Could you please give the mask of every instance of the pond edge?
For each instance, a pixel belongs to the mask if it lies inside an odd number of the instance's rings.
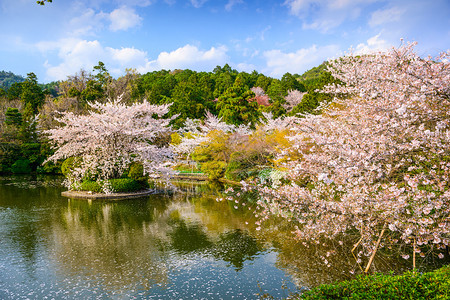
[[[143,190],[143,191],[124,193],[115,193],[109,194],[97,193],[86,191],[65,191],[60,194],[64,197],[75,199],[101,200],[121,200],[146,196],[155,193],[155,190]]]

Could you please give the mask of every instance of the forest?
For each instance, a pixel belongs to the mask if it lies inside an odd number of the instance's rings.
[[[121,96],[121,101],[126,104],[140,103],[145,99],[152,105],[171,104],[168,112],[164,118],[177,117],[170,122],[175,131],[183,126],[186,118],[203,120],[208,112],[221,118],[224,122],[238,126],[244,124],[255,127],[264,112],[270,113],[275,117],[313,112],[319,103],[328,99],[327,95],[317,93],[316,90],[333,81],[331,74],[325,71],[325,63],[301,76],[287,73],[280,79],[271,78],[255,71],[250,73],[236,71],[228,65],[218,66],[211,72],[198,72],[190,70],[161,70],[141,75],[132,70],[127,70],[125,75],[116,79],[111,76],[103,63],[99,62],[91,72],[82,70],[63,81],[39,84],[35,73],[28,73],[26,78],[4,71],[0,72],[0,174],[37,172],[42,173],[60,173],[60,166],[49,163],[42,165],[45,159],[53,153],[46,137],[39,133],[57,125],[54,119],[56,112],[72,112],[76,114],[86,114],[89,108],[88,103],[94,101],[104,102]]]

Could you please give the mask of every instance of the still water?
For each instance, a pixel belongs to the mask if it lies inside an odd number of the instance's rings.
[[[323,264],[325,249],[306,247],[288,238],[291,230],[277,221],[262,230],[257,230],[251,209],[228,202],[217,202],[218,192],[205,185],[192,185],[180,186],[177,192],[156,194],[142,198],[115,202],[78,200],[61,197],[62,187],[60,178],[50,177],[0,177],[0,299],[225,299],[258,299],[260,294],[267,293],[276,298],[285,298],[292,292],[300,292],[303,288],[352,277],[348,270],[355,269],[354,261],[349,256],[348,249],[341,249],[342,255],[332,258],[337,262],[330,267]],[[406,266],[387,260],[376,264],[382,272],[385,265],[400,270]],[[341,250],[332,248],[335,253]]]
[[[225,203],[216,203],[214,194],[207,193],[204,186],[193,186],[173,194],[165,193],[127,201],[113,202],[90,202],[86,200],[70,200],[59,196],[63,189],[58,178],[4,177],[0,180],[0,299],[102,298],[125,299],[136,298],[169,299],[258,299],[257,294],[267,292],[276,297],[286,297],[289,290],[296,291],[291,275],[277,265],[277,253],[272,247],[266,245],[245,228],[243,218]]]

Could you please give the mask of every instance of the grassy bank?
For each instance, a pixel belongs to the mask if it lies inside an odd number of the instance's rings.
[[[304,293],[297,299],[305,299],[309,300],[322,299],[418,299],[450,299],[450,264],[434,271],[425,273],[418,273],[408,272],[402,275],[393,276],[389,275],[378,274],[366,276],[361,275],[353,280],[340,282],[341,283],[322,285]]]

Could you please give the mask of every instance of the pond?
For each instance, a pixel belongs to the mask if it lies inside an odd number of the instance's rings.
[[[61,186],[61,178],[55,177],[0,177],[0,299],[28,298],[33,299],[90,299],[97,298],[128,299],[256,299],[262,294],[267,293],[276,298],[285,298],[291,293],[323,283],[350,278],[356,267],[347,247],[328,244],[322,244],[311,247],[290,239],[290,226],[280,221],[274,221],[261,230],[256,226],[252,210],[231,202],[216,202],[219,191],[205,184],[192,184],[178,185],[178,191],[157,194],[137,199],[117,201],[94,201],[67,199],[60,195],[66,189]],[[409,262],[397,260],[387,255],[374,264],[379,271],[394,270],[401,272],[409,267]],[[334,264],[326,266],[324,253],[333,253]]]

